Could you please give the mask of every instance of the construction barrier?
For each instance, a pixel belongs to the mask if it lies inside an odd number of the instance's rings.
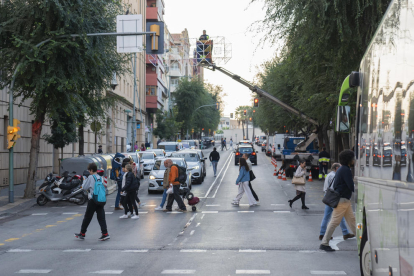
[[[286,178],[285,170],[283,170],[282,180],[284,181],[288,180]]]
[[[312,175],[312,171],[309,175],[308,182],[313,182]]]
[[[279,170],[278,179],[282,179],[282,175],[281,170]]]

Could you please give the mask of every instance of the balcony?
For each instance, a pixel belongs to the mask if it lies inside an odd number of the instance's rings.
[[[146,17],[147,21],[157,22],[158,20],[158,8],[156,7],[147,7],[146,10]]]
[[[146,76],[146,85],[158,86],[157,85],[157,75],[154,71],[154,73],[147,73]]]

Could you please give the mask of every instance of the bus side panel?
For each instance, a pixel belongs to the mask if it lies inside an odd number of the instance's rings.
[[[398,188],[398,221],[399,229],[398,233],[399,247],[400,248],[399,255],[400,266],[399,270],[401,276],[410,275],[414,275],[414,190],[410,190]]]

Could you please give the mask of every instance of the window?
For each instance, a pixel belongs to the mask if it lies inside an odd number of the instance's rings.
[[[146,86],[146,95],[150,95],[152,96],[156,95],[156,86]]]
[[[178,79],[171,79],[171,85],[174,86],[178,86]]]
[[[171,64],[171,70],[179,70],[179,64],[176,62],[175,62]]]

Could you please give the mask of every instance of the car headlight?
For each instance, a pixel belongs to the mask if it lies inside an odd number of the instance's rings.
[[[151,180],[155,180],[156,178],[156,177],[152,175],[148,178]]]
[[[196,166],[191,169],[198,170],[199,168],[199,166]]]

